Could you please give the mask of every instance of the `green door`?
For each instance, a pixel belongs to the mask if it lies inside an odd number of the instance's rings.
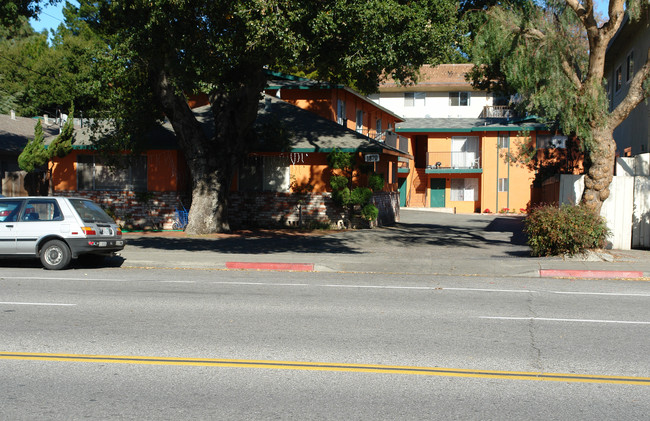
[[[431,207],[436,208],[445,207],[445,191],[446,183],[444,178],[430,178],[430,187]]]
[[[398,185],[400,196],[400,204],[401,208],[406,206],[407,188],[406,178],[399,178]]]

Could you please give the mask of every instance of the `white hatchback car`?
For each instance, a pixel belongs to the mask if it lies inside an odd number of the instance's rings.
[[[125,244],[121,231],[113,219],[91,200],[80,198],[54,197],[1,197],[0,202],[0,256],[6,257],[31,256],[40,258],[41,262],[46,269],[58,270],[67,267],[71,260],[82,255],[110,255],[123,249]]]

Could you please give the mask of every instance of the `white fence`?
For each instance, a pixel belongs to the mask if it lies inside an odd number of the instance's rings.
[[[635,157],[627,158],[618,158],[617,163],[617,175],[610,186],[610,196],[604,203],[600,214],[606,219],[612,235],[609,239],[612,248],[616,249],[627,250],[631,248],[650,248],[650,154],[644,154]],[[560,179],[559,202],[576,204],[580,201],[584,187],[583,175],[562,175]]]

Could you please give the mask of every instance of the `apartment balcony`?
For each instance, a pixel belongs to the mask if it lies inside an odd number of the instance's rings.
[[[517,117],[516,113],[513,109],[508,106],[484,106],[484,107],[481,113],[480,118],[490,118],[507,119],[511,119]]]
[[[406,158],[398,157],[397,168],[398,173],[406,174],[410,173],[410,160]]]
[[[426,173],[434,174],[435,173],[482,173],[481,158],[479,152],[427,152],[427,160]]]

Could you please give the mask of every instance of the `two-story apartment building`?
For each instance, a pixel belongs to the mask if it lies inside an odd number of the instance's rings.
[[[518,146],[528,142],[543,143],[550,137],[543,127],[534,122],[497,119],[409,119],[397,127],[397,133],[408,138],[409,151],[415,159],[400,167],[399,189],[401,206],[414,207],[445,208],[460,213],[496,212],[503,211],[519,213],[526,209],[531,199],[532,184],[536,174],[528,168],[511,161],[509,157],[517,153]]]
[[[474,64],[445,64],[436,66],[423,66],[416,84],[402,85],[389,80],[381,85],[378,93],[370,97],[377,103],[403,117],[405,121],[397,124],[396,132],[407,139],[408,151],[415,159],[411,161],[400,160],[398,185],[401,206],[414,207],[444,208],[463,213],[509,211],[518,213],[527,208],[531,197],[534,172],[525,166],[515,164],[509,157],[516,153],[518,146],[525,142],[534,142],[542,149],[552,147],[549,133],[533,121],[518,120],[505,101],[487,92],[474,89],[466,77]]]
[[[619,31],[611,42],[607,50],[605,74],[607,78],[610,110],[614,109],[627,95],[630,83],[635,74],[647,62],[650,45],[650,9],[645,8],[639,20],[633,21],[626,17]],[[625,121],[615,129],[614,134],[618,152],[620,156],[631,156],[650,152],[650,105],[645,101],[636,107]]]

